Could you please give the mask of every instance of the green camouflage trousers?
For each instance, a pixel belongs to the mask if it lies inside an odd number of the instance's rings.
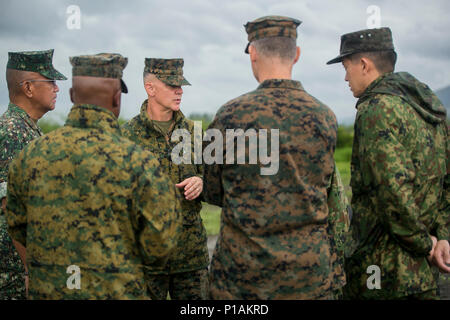
[[[440,300],[437,290],[430,290],[424,292],[406,296],[398,300]]]
[[[166,300],[169,294],[171,300],[204,300],[208,298],[208,269],[203,269],[190,272],[179,273],[168,275],[154,275],[146,278],[151,292],[152,299],[159,300]]]
[[[15,248],[11,239],[7,231],[6,221],[0,209],[0,300],[16,299],[21,300],[26,299],[25,288],[25,270],[21,259]]]

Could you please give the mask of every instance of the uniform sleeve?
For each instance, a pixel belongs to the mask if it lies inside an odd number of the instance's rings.
[[[138,188],[134,206],[135,228],[137,231],[137,237],[145,267],[152,269],[164,266],[171,251],[175,246],[181,225],[179,202],[176,198],[175,188],[168,177],[164,175],[159,163],[155,157],[151,157],[137,162],[138,165],[147,170],[138,177]]]
[[[195,147],[195,144],[198,140],[198,145],[201,150],[201,155],[199,155],[203,160],[203,144],[202,146],[203,137],[205,133],[203,129],[200,132],[200,129],[197,133],[194,128],[195,128],[195,124],[191,129],[191,133],[193,133],[192,149],[194,154]],[[204,174],[203,165],[201,164],[196,164],[195,166],[196,176],[197,176],[203,179],[203,172]],[[194,155],[193,153],[192,155],[192,159],[194,159]]]
[[[23,152],[18,157],[11,162],[8,177],[8,186],[6,210],[5,216],[8,223],[8,232],[13,240],[17,241],[26,247],[26,242],[27,234],[26,230],[27,228],[26,209],[22,200],[21,196],[24,196],[23,187],[23,179],[20,173],[24,171],[19,169],[21,168]]]
[[[7,185],[8,169],[11,161],[15,156],[18,152],[24,148],[28,142],[21,130],[17,130],[16,127],[11,124],[6,124],[2,123],[2,127],[0,129],[0,199],[6,197],[7,189]]]
[[[196,176],[202,179],[204,178],[204,168],[202,164],[199,164],[195,165],[195,168]],[[202,155],[203,157],[203,154]]]
[[[195,176],[196,176],[202,179],[204,184],[204,172],[203,165],[201,164],[195,164]],[[194,145],[195,141],[200,141],[200,147],[202,152],[200,156],[202,160],[203,158],[203,147],[201,144],[202,138],[203,140],[204,131],[202,130],[200,136],[196,135],[195,134],[194,138],[192,142],[193,143],[192,147],[192,150],[194,150],[195,150]],[[205,201],[204,194],[204,192],[203,191],[197,199],[200,201]],[[193,151],[192,158],[193,160],[194,158],[194,151]],[[203,184],[203,188],[204,190],[204,186]]]
[[[447,136],[446,141],[446,165],[447,173],[444,179],[442,201],[442,205],[439,216],[437,221],[436,234],[438,240],[448,240],[450,243],[450,157],[449,124],[447,124],[446,129]]]
[[[203,190],[205,189],[204,181],[204,177],[203,172],[204,172],[203,167],[203,165],[196,165],[196,176],[203,180]],[[205,202],[204,191],[202,191],[202,192],[197,199],[200,201]]]
[[[410,155],[408,146],[404,146],[399,139],[399,130],[405,131],[402,112],[407,112],[407,106],[400,106],[402,100],[387,96],[380,99],[374,99],[364,112],[362,112],[359,120],[360,127],[365,129],[361,132],[360,143],[360,156],[363,182],[372,181],[371,187],[376,197],[377,212],[381,214],[380,219],[391,234],[404,249],[416,255],[428,255],[432,247],[432,241],[425,225],[419,221],[418,215],[419,211],[413,196],[413,184],[415,177],[415,169]]]
[[[203,177],[204,185],[203,192],[204,200],[209,203],[223,208],[223,200],[224,194],[222,182],[222,164],[215,163],[211,164],[206,164],[203,158]],[[218,126],[217,118],[209,125],[208,129],[220,129]],[[212,142],[205,141],[203,144],[203,150]],[[208,136],[208,130],[205,135]]]
[[[328,192],[328,202],[329,216],[328,220],[330,233],[336,244],[340,257],[344,257],[344,252],[347,246],[347,240],[350,223],[350,216],[351,210],[339,172],[339,171],[336,165],[332,177],[330,186]]]

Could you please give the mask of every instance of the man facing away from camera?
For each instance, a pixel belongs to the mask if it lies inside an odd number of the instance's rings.
[[[301,21],[289,17],[266,16],[245,24],[249,42],[245,51],[249,56],[254,76],[259,83],[257,89],[230,101],[220,108],[206,133],[219,130],[224,138],[228,130],[234,129],[239,139],[247,133],[252,141],[251,132],[267,134],[266,145],[274,154],[269,155],[273,160],[269,169],[260,159],[253,165],[248,160],[244,164],[224,158],[222,163],[205,164],[205,197],[208,202],[222,207],[221,229],[210,267],[210,295],[212,299],[334,299],[336,293],[345,283],[345,277],[333,233],[337,230],[345,230],[348,225],[348,217],[346,200],[334,160],[337,134],[337,122],[334,114],[328,107],[306,92],[299,81],[292,80],[292,70],[300,55],[300,48],[296,46],[297,28]],[[251,154],[269,154],[260,144],[249,142],[248,149],[242,150],[234,144],[234,137],[224,139],[224,155],[232,148],[240,159],[248,159]],[[328,222],[331,215],[336,216],[332,221]]]

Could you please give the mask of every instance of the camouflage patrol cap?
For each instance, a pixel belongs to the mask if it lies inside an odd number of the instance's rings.
[[[297,38],[297,28],[302,22],[296,19],[282,16],[266,16],[257,19],[253,21],[249,22],[244,26],[248,35],[248,40],[249,42],[245,50],[245,53],[249,54],[248,50],[249,46],[252,41],[264,38],[273,37],[287,37],[295,39]]]
[[[122,79],[123,74],[123,70],[127,65],[128,59],[119,54],[109,53],[101,53],[94,55],[83,55],[71,57],[69,59],[73,67],[72,72],[72,76],[84,76],[108,78],[112,78],[119,79],[121,83],[121,88],[123,93],[129,93],[126,85]]]
[[[182,58],[178,59],[147,58],[146,57],[144,71],[148,73],[154,74],[158,79],[167,84],[173,86],[192,85],[184,78],[183,73],[184,60]]]
[[[385,28],[367,29],[345,34],[341,36],[340,55],[333,59],[327,62],[327,64],[342,62],[343,58],[352,54],[362,52],[385,51],[391,50],[394,51],[394,47],[390,28],[384,27]]]
[[[23,71],[35,72],[40,74],[45,77],[52,80],[68,80],[65,76],[54,68],[52,64],[54,49],[40,51],[8,52],[8,58],[7,69],[13,69]]]

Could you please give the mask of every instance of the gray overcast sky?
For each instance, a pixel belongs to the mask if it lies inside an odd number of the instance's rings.
[[[82,54],[93,54],[103,52],[116,52],[128,57],[129,63],[123,74],[130,93],[123,95],[121,117],[129,119],[138,113],[142,102],[147,97],[141,83],[145,57],[172,58],[182,57],[185,61],[184,74],[193,86],[185,87],[182,105],[182,110],[188,115],[194,112],[215,113],[222,104],[235,97],[254,89],[258,85],[252,74],[248,56],[243,53],[248,39],[243,26],[247,22],[266,15],[286,15],[303,21],[298,30],[298,43],[302,51],[300,60],[294,67],[293,78],[301,81],[307,91],[326,104],[336,113],[339,122],[352,122],[355,114],[355,101],[344,79],[344,70],[340,64],[326,66],[326,62],[338,54],[341,34],[366,28],[370,15],[366,9],[371,5],[377,5],[381,11],[381,26],[391,27],[398,56],[397,71],[408,71],[435,90],[450,85],[450,43],[448,33],[450,29],[450,0],[398,0],[394,1],[318,0],[314,1],[290,0],[227,1],[221,0],[170,0],[104,1],[60,0],[18,1],[0,0],[0,69],[5,70],[8,51],[55,49],[54,66],[70,79],[59,82],[60,90],[55,111],[47,113],[44,117],[58,120],[66,118],[71,106],[68,92],[71,85],[71,67],[67,57]],[[81,11],[81,30],[69,30],[66,23],[69,16],[66,9],[71,5],[78,5]],[[0,76],[0,113],[5,112],[8,102],[8,96],[5,78]]]

